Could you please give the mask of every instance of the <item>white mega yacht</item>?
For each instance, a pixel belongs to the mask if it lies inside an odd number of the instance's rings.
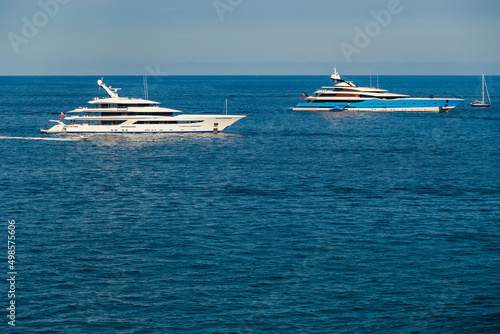
[[[106,86],[101,79],[96,83],[105,90],[109,97],[103,98],[95,98],[88,102],[93,107],[81,107],[61,115],[60,120],[50,120],[58,124],[47,130],[41,129],[42,133],[75,133],[79,134],[88,133],[174,133],[207,132],[219,133],[246,116],[218,115],[176,115],[182,111],[160,107],[158,102],[137,98],[119,97],[117,91],[120,89]],[[69,124],[63,122],[63,120],[69,121]]]

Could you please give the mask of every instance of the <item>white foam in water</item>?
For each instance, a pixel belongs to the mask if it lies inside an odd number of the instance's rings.
[[[55,141],[80,141],[81,139],[77,137],[65,138],[53,138],[33,137],[16,137],[4,136],[0,136],[0,139],[10,139],[29,140],[36,140]]]

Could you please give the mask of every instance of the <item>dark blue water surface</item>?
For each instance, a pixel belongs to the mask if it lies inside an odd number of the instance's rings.
[[[474,110],[468,104],[481,96],[481,77],[380,77],[380,88],[416,96],[463,96],[466,102],[447,114],[298,112],[285,110],[300,101],[303,91],[309,93],[329,83],[329,77],[166,77],[149,77],[149,97],[165,106],[191,113],[222,113],[225,98],[229,98],[229,113],[246,112],[246,117],[220,134],[125,135],[95,136],[86,142],[13,139],[4,137],[62,138],[38,133],[51,120],[99,95],[95,77],[0,77],[0,218],[2,222],[3,276],[7,278],[7,220],[16,220],[16,328],[7,325],[8,283],[4,280],[0,314],[4,331],[25,333],[500,333],[500,77],[486,77],[494,107]],[[123,88],[121,96],[143,97],[142,77],[105,77],[106,84]],[[351,77],[358,84],[369,84],[369,77]]]

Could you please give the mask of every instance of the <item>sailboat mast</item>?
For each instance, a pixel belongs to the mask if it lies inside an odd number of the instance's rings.
[[[485,79],[484,78],[484,73],[483,75],[484,83],[484,87],[486,90],[486,91],[488,98],[489,103],[491,106],[491,101],[488,90]]]
[[[485,78],[483,73],[482,76],[482,101],[483,105],[485,103],[484,96],[485,79]]]

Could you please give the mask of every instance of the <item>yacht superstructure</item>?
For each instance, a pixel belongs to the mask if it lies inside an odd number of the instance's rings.
[[[119,88],[107,87],[101,79],[96,83],[105,90],[109,97],[103,98],[95,98],[88,102],[92,107],[81,107],[62,114],[59,121],[53,120],[57,124],[47,130],[40,130],[45,133],[165,133],[210,132],[217,133],[221,132],[231,125],[246,116],[220,115],[176,115],[182,111],[167,108],[159,107],[159,102],[137,98],[120,97],[117,92]],[[63,120],[69,121],[69,124],[63,122]]]
[[[313,96],[309,96],[304,93],[303,98],[304,102],[297,104],[292,110],[319,111],[367,111],[390,112],[400,111],[413,112],[447,112],[462,103],[465,100],[453,98],[435,98],[432,96],[428,98],[415,98],[408,95],[391,93],[387,90],[371,87],[364,87],[356,86],[353,82],[342,79],[334,67],[334,72],[331,77],[335,85],[333,86],[325,86],[315,92]]]

